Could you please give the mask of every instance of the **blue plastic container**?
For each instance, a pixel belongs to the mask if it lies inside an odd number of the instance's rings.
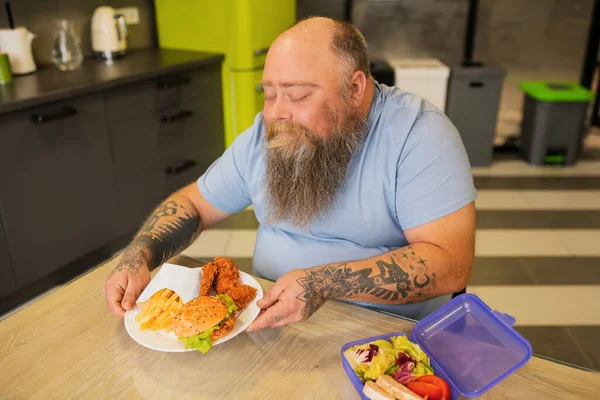
[[[459,395],[470,397],[480,396],[524,365],[532,357],[532,348],[529,342],[518,332],[513,327],[515,319],[509,315],[493,310],[478,297],[472,294],[463,294],[453,299],[416,324],[413,329],[412,337],[399,332],[363,339],[345,344],[342,348],[343,367],[362,399],[368,400],[362,393],[363,385],[343,354],[348,348],[380,339],[388,339],[393,336],[406,336],[412,341],[420,345],[430,358],[435,374],[447,381],[452,390],[451,400],[458,399]]]

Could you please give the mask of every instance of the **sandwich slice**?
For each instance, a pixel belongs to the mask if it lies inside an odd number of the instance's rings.
[[[367,381],[363,388],[363,393],[368,399],[373,400],[397,400],[392,394],[387,392],[379,387],[374,381]]]
[[[384,374],[378,377],[376,381],[377,386],[397,399],[402,400],[422,400],[423,398],[419,396],[410,390],[405,386],[399,383],[389,376]]]
[[[173,331],[183,343],[186,349],[195,349],[204,354],[212,347],[214,341],[226,336],[232,330],[235,323],[235,311],[237,308],[233,301],[229,296],[220,294],[216,296],[201,296],[186,303],[180,308],[173,318]]]

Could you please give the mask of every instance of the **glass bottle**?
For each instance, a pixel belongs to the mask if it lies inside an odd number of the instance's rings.
[[[52,61],[56,67],[63,71],[72,71],[80,67],[84,58],[80,44],[80,40],[73,29],[73,21],[63,19],[58,22],[58,30],[54,37],[52,56]]]

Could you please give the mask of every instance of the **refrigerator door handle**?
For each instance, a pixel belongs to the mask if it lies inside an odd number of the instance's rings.
[[[254,56],[259,56],[268,53],[269,49],[269,47],[264,47],[266,48],[256,49],[253,52]]]

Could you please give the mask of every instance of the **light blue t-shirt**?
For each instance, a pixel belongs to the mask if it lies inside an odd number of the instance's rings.
[[[259,225],[253,263],[255,275],[274,280],[292,269],[301,269],[332,263],[369,258],[408,245],[404,230],[419,226],[449,214],[472,202],[476,196],[469,161],[457,130],[445,115],[429,102],[397,88],[375,83],[375,92],[368,118],[368,130],[364,143],[352,159],[345,186],[340,189],[329,212],[314,221],[307,231],[286,222],[265,223],[267,214],[264,153],[265,143],[262,113],[258,114],[252,127],[242,133],[217,161],[198,180],[199,190],[209,203],[226,213],[236,213],[253,204]],[[390,305],[368,304],[370,306],[415,319],[421,319],[450,299],[449,295],[407,305]]]

